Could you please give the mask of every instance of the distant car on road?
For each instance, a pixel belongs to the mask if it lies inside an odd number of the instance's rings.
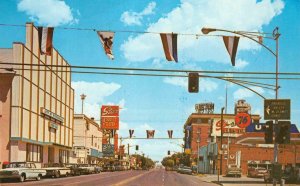
[[[0,180],[5,179],[17,179],[21,182],[23,182],[27,179],[35,179],[39,181],[42,177],[46,175],[46,171],[42,169],[36,168],[36,166],[34,163],[28,162],[12,162],[8,164],[5,169],[0,170]]]
[[[70,174],[73,176],[79,175],[78,176],[82,174],[83,170],[83,169],[78,166],[80,165],[73,163],[75,164],[66,164],[66,167],[70,168]]]
[[[183,174],[187,174],[192,175],[192,171],[191,167],[183,166],[184,167],[179,167],[177,171],[179,173]]]
[[[48,163],[50,164],[45,164],[43,169],[46,170],[46,176],[51,177],[58,178],[62,176],[68,176],[72,173],[71,172],[70,168],[66,167],[64,164],[56,163]]]

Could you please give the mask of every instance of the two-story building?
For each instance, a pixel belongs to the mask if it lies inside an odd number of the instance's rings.
[[[98,163],[99,159],[103,156],[102,151],[102,138],[103,136],[100,125],[93,119],[95,118],[90,118],[83,114],[75,114],[74,117],[74,136],[73,153],[71,158],[70,161],[74,163],[90,163],[88,164]]]

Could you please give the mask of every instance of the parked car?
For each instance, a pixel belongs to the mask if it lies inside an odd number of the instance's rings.
[[[34,163],[24,162],[12,162],[8,164],[5,169],[0,170],[0,180],[3,179],[17,179],[21,182],[23,182],[27,179],[34,179],[39,180],[44,176],[46,175],[46,171],[42,169],[36,168],[36,166]]]
[[[266,168],[262,167],[250,167],[249,169],[248,167],[248,172],[247,176],[250,177],[263,177],[267,174],[268,170]]]
[[[44,164],[44,168],[42,169],[46,170],[46,175],[47,177],[51,177],[58,178],[62,176],[68,176],[72,173],[71,172],[70,168],[66,167],[64,164],[56,163],[50,163],[48,164]]]
[[[91,164],[92,167],[94,167],[94,172],[96,173],[100,173],[104,170],[103,169],[100,165],[96,164]]]
[[[78,166],[80,165],[76,164],[66,164],[66,167],[70,168],[70,174],[74,176],[79,175],[81,175],[83,171],[83,169]]]
[[[183,166],[184,167],[179,167],[177,171],[179,173],[184,174],[188,174],[192,175],[192,171],[191,167]]]
[[[242,173],[242,169],[238,167],[236,166],[238,165],[233,164],[229,164],[226,170],[226,176],[237,177],[241,177]]]
[[[115,170],[115,166],[113,165],[106,165],[103,167],[103,171],[110,172],[114,172]]]
[[[79,164],[79,168],[83,169],[82,170],[82,172],[80,173],[85,174],[90,174],[95,173],[95,168],[92,166],[88,164]]]

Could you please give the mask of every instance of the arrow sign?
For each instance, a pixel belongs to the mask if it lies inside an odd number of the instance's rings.
[[[290,99],[268,99],[264,100],[264,119],[267,120],[290,120]]]

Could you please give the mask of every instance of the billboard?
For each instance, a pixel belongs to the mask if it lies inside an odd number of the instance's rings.
[[[103,105],[101,108],[101,116],[103,117],[110,116],[114,116],[118,117],[119,115],[119,106],[113,106]]]
[[[111,129],[118,130],[119,128],[119,117],[101,117],[101,128],[104,129]]]
[[[119,128],[119,106],[115,106],[103,105],[101,108],[101,128],[103,129],[107,129],[118,130]]]
[[[102,147],[103,156],[106,157],[110,157],[114,156],[114,145],[112,144],[103,144]]]
[[[245,133],[245,128],[241,128],[237,125],[236,124],[234,119],[223,119],[223,127],[222,132],[223,130],[223,136],[237,137],[244,133]],[[215,136],[221,136],[221,124],[222,126],[221,119],[219,118],[213,118],[212,134],[210,135]]]
[[[252,123],[247,127],[246,128],[246,132],[265,132],[265,127],[264,129],[265,123]],[[291,124],[290,131],[292,133],[299,133],[299,131],[296,125],[295,124]],[[277,128],[277,125],[274,125],[274,128]]]

